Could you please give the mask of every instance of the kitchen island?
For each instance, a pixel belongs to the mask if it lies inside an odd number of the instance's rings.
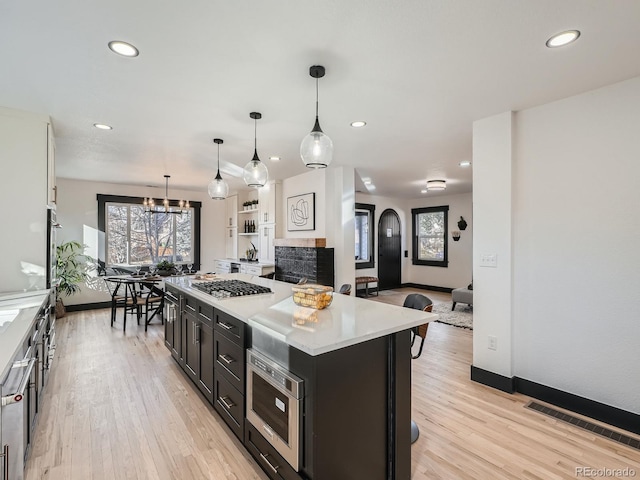
[[[410,479],[410,435],[411,379],[410,328],[436,319],[438,315],[342,295],[334,295],[331,305],[322,311],[299,307],[293,303],[291,284],[243,274],[229,274],[217,278],[237,280],[269,288],[272,292],[244,297],[218,299],[194,287],[198,281],[191,278],[175,278],[167,281],[167,316],[165,341],[175,359],[271,478],[314,479]]]

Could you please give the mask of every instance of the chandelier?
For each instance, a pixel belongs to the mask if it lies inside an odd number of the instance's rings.
[[[176,205],[171,205],[168,196],[168,183],[170,176],[168,175],[164,175],[165,181],[165,197],[162,201],[162,207],[156,207],[155,200],[149,196],[149,198],[145,197],[143,201],[143,205],[145,213],[156,214],[160,213],[171,214],[180,214],[187,213],[190,207],[189,201],[179,200]]]

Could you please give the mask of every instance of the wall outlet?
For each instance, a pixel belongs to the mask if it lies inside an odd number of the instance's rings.
[[[493,335],[489,335],[488,338],[488,348],[492,350],[497,350],[497,337]]]

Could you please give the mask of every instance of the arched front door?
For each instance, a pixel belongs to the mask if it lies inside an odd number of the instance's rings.
[[[378,227],[378,269],[379,289],[381,290],[401,287],[401,243],[400,222],[398,214],[393,209],[387,209],[381,214]]]

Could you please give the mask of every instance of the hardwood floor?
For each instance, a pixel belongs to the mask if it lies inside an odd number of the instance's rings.
[[[47,386],[44,407],[38,422],[34,447],[27,463],[25,479],[268,479],[259,467],[174,362],[164,346],[162,326],[153,323],[145,335],[144,326],[127,325],[127,332],[109,326],[109,310],[70,313],[58,322],[58,345],[54,367]],[[413,362],[413,418],[420,427],[420,437],[412,447],[412,479],[576,479],[576,467],[609,468],[630,468],[640,477],[640,451],[622,445],[524,408],[529,398],[518,394],[510,395],[470,381],[469,376],[472,354],[470,331],[434,322],[430,325],[422,357]],[[399,304],[412,289],[402,289],[392,294],[385,294],[373,300]],[[424,292],[436,302],[450,301],[450,295],[437,292]]]

